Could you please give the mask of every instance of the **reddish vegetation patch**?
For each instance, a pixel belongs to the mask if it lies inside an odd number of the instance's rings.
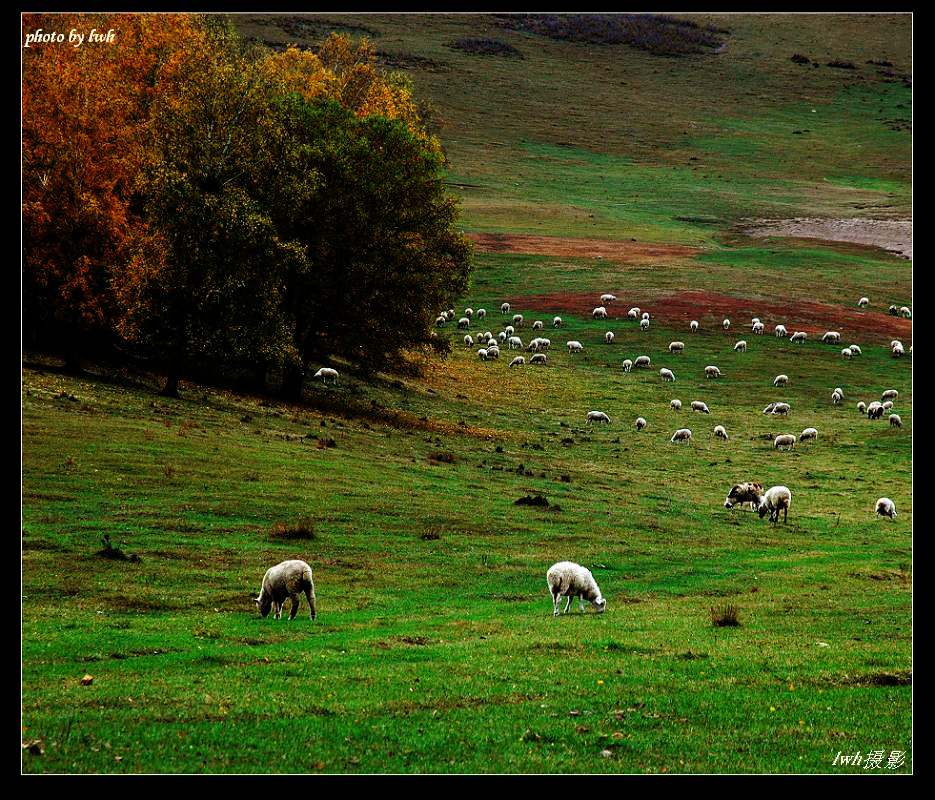
[[[642,243],[634,240],[628,241],[514,234],[468,233],[467,237],[471,239],[481,252],[515,253],[563,257],[601,258],[632,263],[644,263],[662,259],[687,258],[699,252],[698,248],[683,245],[655,243]]]
[[[629,308],[635,306],[650,313],[653,319],[669,327],[687,327],[692,318],[698,320],[703,330],[720,330],[724,317],[732,320],[731,335],[750,335],[750,319],[756,315],[767,327],[766,333],[771,335],[774,324],[783,323],[791,334],[795,331],[805,331],[812,337],[835,329],[842,334],[842,345],[872,341],[888,342],[897,337],[908,347],[911,343],[912,321],[892,316],[885,312],[850,309],[825,303],[797,300],[781,301],[739,297],[702,291],[684,291],[678,293],[653,297],[626,297],[607,307],[609,319],[625,319]],[[600,292],[563,293],[555,292],[516,299],[516,310],[563,312],[588,316],[599,303]]]

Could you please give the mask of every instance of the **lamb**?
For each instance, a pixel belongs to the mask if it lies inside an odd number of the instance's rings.
[[[746,340],[738,340],[734,346],[734,351],[741,352],[746,352],[747,344]]]
[[[599,319],[607,319],[607,311],[605,307],[602,306],[592,309],[592,318]]]
[[[484,319],[487,313],[485,308],[479,308],[476,313],[477,318],[480,319]]]
[[[474,339],[469,335],[465,335],[464,338],[464,343],[466,347],[473,347],[474,345]]]
[[[850,360],[853,355],[853,351],[848,347],[841,349],[841,356],[846,360]]]
[[[710,365],[705,367],[705,374],[706,378],[717,378],[721,377],[721,372],[717,366]]]
[[[670,406],[673,410],[677,411],[681,410],[682,406],[682,402],[678,399],[674,399],[670,401]]]
[[[772,486],[761,498],[758,508],[758,513],[761,519],[768,513],[771,522],[778,522],[779,512],[783,510],[783,522],[787,522],[788,511],[791,505],[791,492],[786,486]]]
[[[614,340],[614,333],[610,331],[606,332],[604,338],[606,344],[612,344]]]
[[[729,438],[726,430],[723,425],[717,425],[714,429],[714,435],[716,438],[720,438],[728,442]]]
[[[542,320],[535,320],[532,325],[532,330],[544,330],[544,324]]]
[[[892,500],[886,497],[881,497],[876,501],[875,508],[875,513],[881,516],[886,516],[892,519],[895,519],[897,515],[895,504]]]
[[[758,335],[762,335],[765,329],[764,323],[757,321],[752,326],[752,330],[754,334]]]
[[[868,298],[864,296],[864,297],[859,298],[858,302],[858,306],[862,308],[867,306],[869,303],[869,298]]]
[[[339,374],[337,370],[327,367],[322,367],[314,374],[314,378],[319,379],[324,383],[326,383],[330,380],[332,384],[336,383]]]
[[[725,331],[730,329],[730,324],[731,324],[729,319],[725,318],[722,323],[722,326]]]
[[[647,425],[647,421],[642,417],[638,417],[635,422],[635,424],[637,431],[642,431]]]
[[[703,401],[691,401],[690,407],[693,411],[702,412],[700,413],[711,414],[707,406]]]
[[[523,321],[524,318],[522,314],[515,314],[512,318],[513,324],[518,327],[522,327]]]
[[[511,308],[510,304],[507,302],[501,303],[500,310],[502,315],[506,315],[510,312]]]
[[[645,355],[641,355],[634,360],[634,366],[638,368],[649,368],[651,363],[650,357]]]
[[[813,427],[808,427],[803,430],[799,436],[799,441],[801,442],[809,440],[817,440],[818,431]]]
[[[805,342],[807,339],[807,332],[797,331],[790,337],[790,342],[796,342],[794,343]]]
[[[780,434],[774,438],[774,449],[780,449],[784,447],[788,449],[794,449],[796,438],[793,434]]]
[[[596,421],[603,424],[607,424],[610,423],[610,418],[605,412],[597,411],[589,411],[587,415],[587,423],[590,424]]]
[[[869,420],[880,419],[882,416],[884,411],[882,403],[875,401],[870,403],[867,409],[867,416]]]
[[[693,333],[697,332],[699,328],[699,324],[697,320],[692,320],[690,323],[690,331]]]
[[[773,382],[774,387],[786,386],[788,382],[789,378],[786,374],[777,375]]]
[[[617,298],[615,295],[608,293],[601,295],[600,300],[602,305],[610,303],[617,300]]]
[[[754,482],[744,482],[733,486],[725,500],[724,507],[730,509],[736,505],[742,506],[746,503],[750,503],[755,508],[759,507],[760,500],[763,493],[763,488],[761,484]]]
[[[538,353],[530,357],[529,364],[543,364],[543,365],[547,363],[547,356],[542,353]]]
[[[888,389],[883,392],[881,396],[881,401],[894,400],[898,399],[899,395],[898,391],[894,389]]]
[[[639,324],[640,330],[644,331],[649,329],[650,325],[650,321],[647,319],[641,319]]]
[[[553,603],[553,616],[559,616],[560,597],[567,597],[564,610],[560,613],[566,613],[574,597],[579,598],[579,612],[583,612],[585,599],[593,605],[598,613],[603,613],[606,608],[606,600],[602,595],[598,586],[590,570],[574,562],[563,561],[553,564],[547,572],[547,583]]]
[[[524,356],[517,356],[509,363],[508,367],[523,366],[526,362]]]
[[[633,363],[631,359],[626,359],[622,362],[623,372],[629,373],[633,367]]]
[[[783,324],[777,324],[774,329],[775,336],[778,338],[782,338],[787,336],[787,330]]]
[[[261,583],[261,591],[254,601],[262,617],[268,616],[270,610],[274,609],[276,619],[280,619],[285,601],[287,597],[292,601],[289,618],[291,621],[296,617],[300,603],[299,594],[304,593],[308,602],[310,619],[315,620],[317,616],[316,596],[311,567],[303,560],[286,560],[267,570]]]
[[[684,342],[678,341],[672,341],[669,346],[669,353],[675,354],[682,353],[685,347]]]
[[[552,324],[553,328],[559,328],[563,325],[562,320],[560,316],[554,316]]]
[[[675,377],[673,372],[667,368],[661,368],[659,373],[662,378],[663,382],[675,382]]]
[[[672,437],[670,441],[674,443],[680,441],[690,441],[692,437],[692,433],[690,429],[684,428],[676,430]]]
[[[575,353],[584,351],[583,345],[579,341],[575,340],[571,340],[566,343],[569,353]]]
[[[840,333],[836,331],[827,331],[821,338],[822,343],[840,343]]]
[[[508,340],[508,346],[510,350],[517,349],[523,349],[523,344],[521,338],[516,336],[510,336]]]
[[[470,326],[470,321],[467,317],[463,317],[458,320],[457,325],[458,329],[466,329]]]
[[[891,427],[895,427],[902,428],[902,421],[900,415],[894,413],[889,415],[888,419]]]

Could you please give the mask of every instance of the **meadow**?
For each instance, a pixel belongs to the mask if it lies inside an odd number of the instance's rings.
[[[43,354],[25,353],[22,383],[22,764],[25,772],[868,772],[861,766],[832,766],[837,752],[903,751],[904,763],[886,773],[912,771],[912,364],[889,355],[891,337],[911,345],[911,323],[886,315],[889,303],[912,305],[912,263],[878,249],[838,243],[746,236],[739,228],[747,217],[821,216],[903,218],[911,214],[911,87],[880,75],[871,58],[908,73],[910,24],[904,15],[706,17],[731,31],[724,54],[665,59],[636,49],[548,40],[475,16],[328,16],[290,31],[250,15],[237,19],[245,35],[310,43],[340,24],[366,28],[385,57],[403,65],[434,109],[468,233],[543,236],[542,247],[478,245],[471,289],[451,305],[489,311],[469,332],[501,330],[501,301],[530,321],[543,318],[552,346],[547,367],[506,368],[512,353],[482,363],[451,322],[438,332],[453,342],[447,359],[412,356],[422,373],[363,379],[345,369],[337,386],[309,385],[301,405],[183,381],[180,401],[157,397],[159,377],[95,366],[75,378]],[[266,567],[288,558],[304,558],[315,571],[319,619],[260,619],[252,602]],[[564,558],[589,566],[608,601],[607,611],[554,617],[544,573]],[[791,487],[789,523],[776,525],[722,504],[732,484],[745,479]],[[901,429],[861,416],[854,406],[897,388]],[[490,37],[518,49],[522,59],[473,53],[447,45],[468,35]],[[817,338],[833,327],[864,351],[850,362]],[[818,440],[777,453],[771,439],[812,425]],[[777,322],[810,331],[803,346],[769,335]],[[588,238],[618,243],[599,258],[568,249]],[[619,296],[606,323],[587,313],[608,290]],[[897,519],[876,518],[873,503],[884,494],[896,501]],[[634,303],[653,315],[648,332],[623,318]],[[793,407],[787,420],[761,414],[766,403],[782,399]],[[711,615],[732,605],[741,624],[716,627]],[[623,373],[621,361],[651,355],[653,368]],[[611,425],[585,425],[591,409],[607,411]],[[668,441],[679,426],[694,430],[688,445]],[[795,51],[823,62],[817,69],[790,61]],[[752,314],[768,323],[767,336],[751,335]],[[105,535],[128,557],[101,555]],[[855,71],[825,67],[832,58],[854,61]],[[516,505],[526,496],[547,498],[548,506]],[[710,416],[687,410],[695,399],[708,403]],[[722,307],[731,307],[732,330],[721,330]],[[719,365],[723,379],[704,379],[707,364]],[[675,384],[660,382],[662,366],[675,370]],[[687,345],[678,357],[666,351],[676,338]],[[567,354],[569,339],[581,340],[584,353]],[[716,424],[725,425],[731,441],[714,439]],[[846,393],[842,406],[830,403],[836,385]]]

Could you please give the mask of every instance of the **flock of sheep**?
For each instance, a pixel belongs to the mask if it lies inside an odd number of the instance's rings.
[[[317,615],[315,592],[311,568],[305,561],[289,560],[270,568],[264,576],[259,596],[254,599],[257,607],[264,618],[272,609],[279,620],[286,598],[292,599],[289,619],[296,617],[301,593],[306,595],[313,621]],[[522,350],[531,354],[528,361],[524,355],[517,355],[509,362],[508,367],[547,364],[552,340],[538,335],[524,345],[516,330],[524,326],[524,316],[516,312],[496,335],[489,330],[473,334],[465,333],[463,340],[465,347],[481,346],[476,353],[482,361],[499,360],[501,344],[511,351]],[[561,597],[567,598],[563,613],[567,613],[573,598],[578,597],[580,612],[587,600],[599,613],[605,611],[606,603],[591,572],[579,564],[563,560],[547,570],[547,583],[553,603],[553,614],[558,616]],[[724,505],[725,509],[750,504],[762,518],[768,515],[770,522],[777,523],[781,512],[785,523],[793,496],[787,486],[779,485],[766,489],[754,481],[732,486]],[[899,395],[896,389],[883,391],[880,401],[857,402],[857,411],[872,420],[891,410]],[[815,441],[818,437],[817,428],[807,427],[799,435],[779,434],[773,440],[774,449],[794,449],[796,442]],[[487,310],[468,307],[457,321],[457,329],[468,331],[473,321],[486,320]],[[880,497],[875,504],[875,514],[893,519],[897,515],[895,503],[887,497]],[[592,312],[592,319],[608,319],[607,306],[618,299],[606,292]],[[627,313],[628,320],[638,321],[640,330],[648,330],[651,314],[633,306]],[[774,326],[774,336],[799,343],[807,340],[806,332],[796,331],[790,336],[784,324]],[[640,355],[633,360],[625,359],[622,364],[624,372],[652,366],[649,355]],[[785,402],[773,402],[763,409],[763,414],[786,416],[792,408]],[[586,415],[586,423],[611,424],[611,419],[605,411],[591,410]],[[313,376],[324,382],[335,383],[339,375],[335,369],[324,367]],[[690,442],[693,434],[690,428],[680,428],[672,434],[671,442]],[[437,316],[436,327],[443,327],[456,318],[455,309],[448,309]],[[861,347],[852,344],[841,350],[841,357],[848,360],[862,354]],[[902,343],[893,339],[890,344],[891,356],[898,358],[906,354]],[[581,353],[585,348],[579,340],[568,340],[566,346],[569,354]],[[836,331],[828,331],[821,338],[821,342],[839,344],[842,336]],[[705,378],[717,379],[723,376],[717,365],[704,367]],[[890,306],[889,314],[912,318],[909,307]],[[658,371],[663,382],[676,382],[673,369],[664,367]],[[754,335],[763,335],[766,326],[755,316],[750,323]],[[672,341],[667,349],[672,356],[685,351],[685,342]],[[690,406],[693,411],[710,415],[707,404],[695,399]],[[713,429],[714,437],[729,442],[727,430],[720,423]],[[832,405],[844,402],[844,391],[837,386],[831,394]],[[789,381],[788,375],[780,374],[771,383],[776,387],[785,387]],[[902,427],[902,421],[897,413],[888,416],[890,427]],[[634,421],[637,432],[647,429],[647,420],[641,416]],[[739,339],[732,349],[737,352],[746,352],[748,342]],[[544,331],[545,321],[535,319],[530,326],[533,331]],[[511,314],[511,305],[506,301],[499,307],[502,317]],[[563,326],[562,318],[555,315],[550,323],[554,330]],[[683,406],[680,400],[672,399],[669,406],[677,412]],[[603,337],[606,344],[614,343],[614,333],[608,330]],[[700,326],[696,319],[689,323],[689,332],[697,333]],[[869,305],[868,297],[861,297],[857,305],[863,309]],[[730,331],[731,321],[725,318],[721,327]]]

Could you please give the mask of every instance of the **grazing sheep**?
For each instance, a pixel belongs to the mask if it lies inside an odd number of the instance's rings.
[[[690,407],[694,411],[709,414],[710,412],[707,406],[703,401],[691,401]]]
[[[604,339],[606,344],[612,344],[614,340],[614,333],[610,331],[605,333]]]
[[[669,352],[673,354],[677,354],[683,352],[685,346],[683,342],[679,341],[672,341],[669,346]]]
[[[853,354],[852,350],[848,347],[841,349],[841,355],[845,360],[849,360],[852,358]]]
[[[508,337],[514,335],[515,331],[514,327],[512,325],[509,325],[505,326],[504,331],[503,331]]]
[[[465,335],[464,338],[464,343],[466,347],[473,347],[475,343],[473,338],[469,335]]]
[[[547,349],[551,341],[540,337],[536,337],[530,341],[527,350],[533,352],[537,352],[541,350]]]
[[[774,415],[787,415],[791,409],[790,404],[783,402],[776,402],[773,407],[768,413]]]
[[[840,343],[840,333],[836,331],[827,331],[821,338],[822,343]]]
[[[483,348],[482,348],[477,351],[477,354],[480,360],[484,361],[488,360],[488,350]]]
[[[900,340],[895,339],[890,341],[890,347],[891,349],[897,345],[902,346],[902,344]]]
[[[740,340],[735,343],[733,350],[739,352],[746,352],[747,344],[746,340]]]
[[[904,306],[899,308],[899,315],[904,318],[910,319],[913,316],[911,311],[908,307]]]
[[[600,307],[594,308],[592,312],[592,318],[599,319],[607,319],[607,311],[605,307],[601,306]]]
[[[729,319],[725,318],[722,323],[722,326],[725,331],[729,329],[731,324]]]
[[[762,335],[765,329],[765,324],[758,321],[752,325],[752,332],[757,335]]]
[[[605,412],[597,411],[589,411],[587,414],[587,423],[590,424],[596,421],[603,424],[607,424],[610,423],[610,418]]]
[[[699,328],[699,324],[697,320],[692,320],[690,323],[690,331],[693,333],[697,332]]]
[[[508,367],[523,366],[527,362],[523,356],[517,356],[509,363]]]
[[[904,349],[901,344],[897,343],[892,349],[892,354],[894,358],[898,358],[904,355]]]
[[[690,441],[692,437],[692,433],[690,429],[685,428],[676,430],[672,437],[670,441],[674,443],[674,442],[685,441]]]
[[[794,343],[805,342],[807,339],[807,332],[797,331],[790,336],[790,342],[796,342]]]
[[[832,393],[831,399],[833,404],[837,405],[842,403],[844,399],[843,393],[839,393],[837,390]]]
[[[780,434],[774,438],[774,449],[780,449],[784,447],[789,449],[793,449],[796,441],[796,436],[789,434]]]
[[[650,357],[645,355],[641,355],[634,360],[634,366],[638,368],[649,368],[651,363]]]
[[[472,318],[474,314],[474,310],[469,307],[465,309],[464,314],[467,318]]]
[[[881,402],[874,401],[869,404],[867,408],[867,416],[869,420],[879,419],[882,417],[884,410]]]
[[[762,413],[767,415],[773,412],[777,404],[776,402],[771,402],[764,408]]]
[[[889,315],[894,316],[898,316],[899,310],[897,306],[895,305],[890,305],[888,311]]]
[[[555,316],[553,319],[552,324],[553,328],[559,328],[563,325],[562,320],[560,316]]]
[[[786,486],[772,486],[761,498],[758,508],[758,513],[761,519],[768,513],[770,522],[778,522],[779,512],[783,511],[783,522],[787,522],[788,511],[791,506],[791,492]]]
[[[496,345],[492,346],[488,346],[487,351],[487,359],[499,359],[500,351],[498,347]]]
[[[706,378],[717,378],[721,377],[721,372],[717,366],[709,365],[704,368]]]
[[[886,497],[881,497],[876,501],[875,508],[876,514],[894,519],[897,515],[895,504],[892,500]]]
[[[616,301],[617,297],[615,295],[608,293],[601,295],[600,299],[602,306],[612,302]]]
[[[857,403],[857,409],[860,414],[865,414],[866,412],[866,404],[861,401]]]
[[[774,329],[775,336],[778,338],[782,338],[787,336],[787,330],[783,324],[777,324]]]
[[[659,373],[662,378],[663,382],[674,382],[675,378],[674,374],[670,369],[666,368],[661,368]]]
[[[512,318],[513,324],[517,327],[522,327],[524,318],[522,314],[515,314]]]
[[[523,344],[521,338],[516,336],[510,336],[508,340],[508,348],[512,350],[517,349],[523,349]]]
[[[312,571],[309,565],[301,560],[286,560],[268,569],[263,578],[259,595],[254,600],[257,608],[264,619],[273,608],[276,619],[280,619],[285,601],[288,597],[292,602],[289,619],[293,620],[297,614],[300,602],[299,595],[304,593],[308,602],[310,619],[315,620],[317,616],[316,599]]]
[[[860,347],[856,344],[852,344],[847,347],[852,351],[852,355],[858,355],[856,356],[862,355],[862,351]]]
[[[884,412],[888,412],[892,409],[894,405],[892,401],[887,401],[881,404]]]
[[[641,319],[639,325],[640,329],[644,331],[649,329],[650,325],[650,321],[647,319]]]
[[[510,312],[511,308],[510,304],[507,302],[501,303],[500,310],[502,315],[506,315]]]
[[[542,353],[537,353],[530,358],[529,363],[532,364],[543,364],[543,365],[547,363],[547,356]]]
[[[862,308],[867,306],[869,303],[869,298],[865,297],[861,297],[858,301],[858,306]]]
[[[497,336],[497,340],[501,343],[506,343],[509,337],[506,331],[501,331]],[[489,341],[491,337],[487,337],[486,341]]]
[[[723,425],[717,425],[714,429],[714,434],[716,438],[720,438],[728,442],[729,438],[726,430]]]
[[[628,319],[635,320],[639,319],[640,312],[639,308],[633,307],[628,312]]]
[[[883,392],[881,396],[881,401],[892,400],[898,399],[899,395],[898,391],[894,389],[888,389]]]
[[[647,421],[642,417],[638,417],[635,422],[636,429],[641,432],[647,425]]]
[[[894,413],[889,415],[889,423],[891,427],[895,427],[902,428],[902,421],[900,415]]]
[[[647,312],[643,312],[641,315],[641,319],[644,320],[649,320],[651,315]]]
[[[322,367],[314,374],[314,378],[319,379],[324,383],[331,382],[332,384],[336,383],[339,374],[337,370],[327,367]]]
[[[670,401],[670,406],[673,410],[677,411],[681,410],[682,406],[682,402],[678,399],[674,399]]]
[[[566,343],[569,353],[575,353],[584,351],[583,345],[579,341],[575,340],[571,340]]]
[[[448,319],[447,315],[443,314],[437,316],[435,322],[436,326],[440,327],[444,326]]]
[[[532,327],[533,330],[544,330],[544,324],[542,320],[537,320],[533,322]]]
[[[809,427],[804,429],[799,436],[799,442],[810,440],[817,440],[818,431],[813,427]]]
[[[786,386],[788,382],[789,378],[786,374],[780,374],[775,377],[773,384],[775,387]]]
[[[623,372],[629,373],[633,367],[633,363],[630,359],[626,359],[622,362]]]
[[[466,329],[470,326],[470,321],[467,317],[463,317],[458,320],[457,325],[458,329]]]
[[[449,320],[450,320],[454,319],[455,315],[455,311],[453,308],[449,309],[445,312],[445,313]]]
[[[486,309],[482,308],[481,308],[477,310],[476,315],[478,319],[483,319],[485,318],[487,314]]]
[[[560,613],[566,613],[574,597],[579,598],[579,612],[583,612],[585,599],[593,605],[598,613],[603,613],[606,608],[606,603],[592,574],[588,569],[574,562],[564,561],[553,564],[547,572],[547,583],[553,602],[553,616],[559,616],[560,597],[567,597],[564,610]]]
[[[758,508],[763,492],[763,488],[761,484],[754,482],[743,482],[745,483],[736,484],[732,487],[724,503],[725,508],[730,509],[737,505],[742,508],[745,503],[750,503],[754,508]]]
[[[760,322],[760,319],[757,317],[753,317],[751,320],[751,325],[754,325]]]

